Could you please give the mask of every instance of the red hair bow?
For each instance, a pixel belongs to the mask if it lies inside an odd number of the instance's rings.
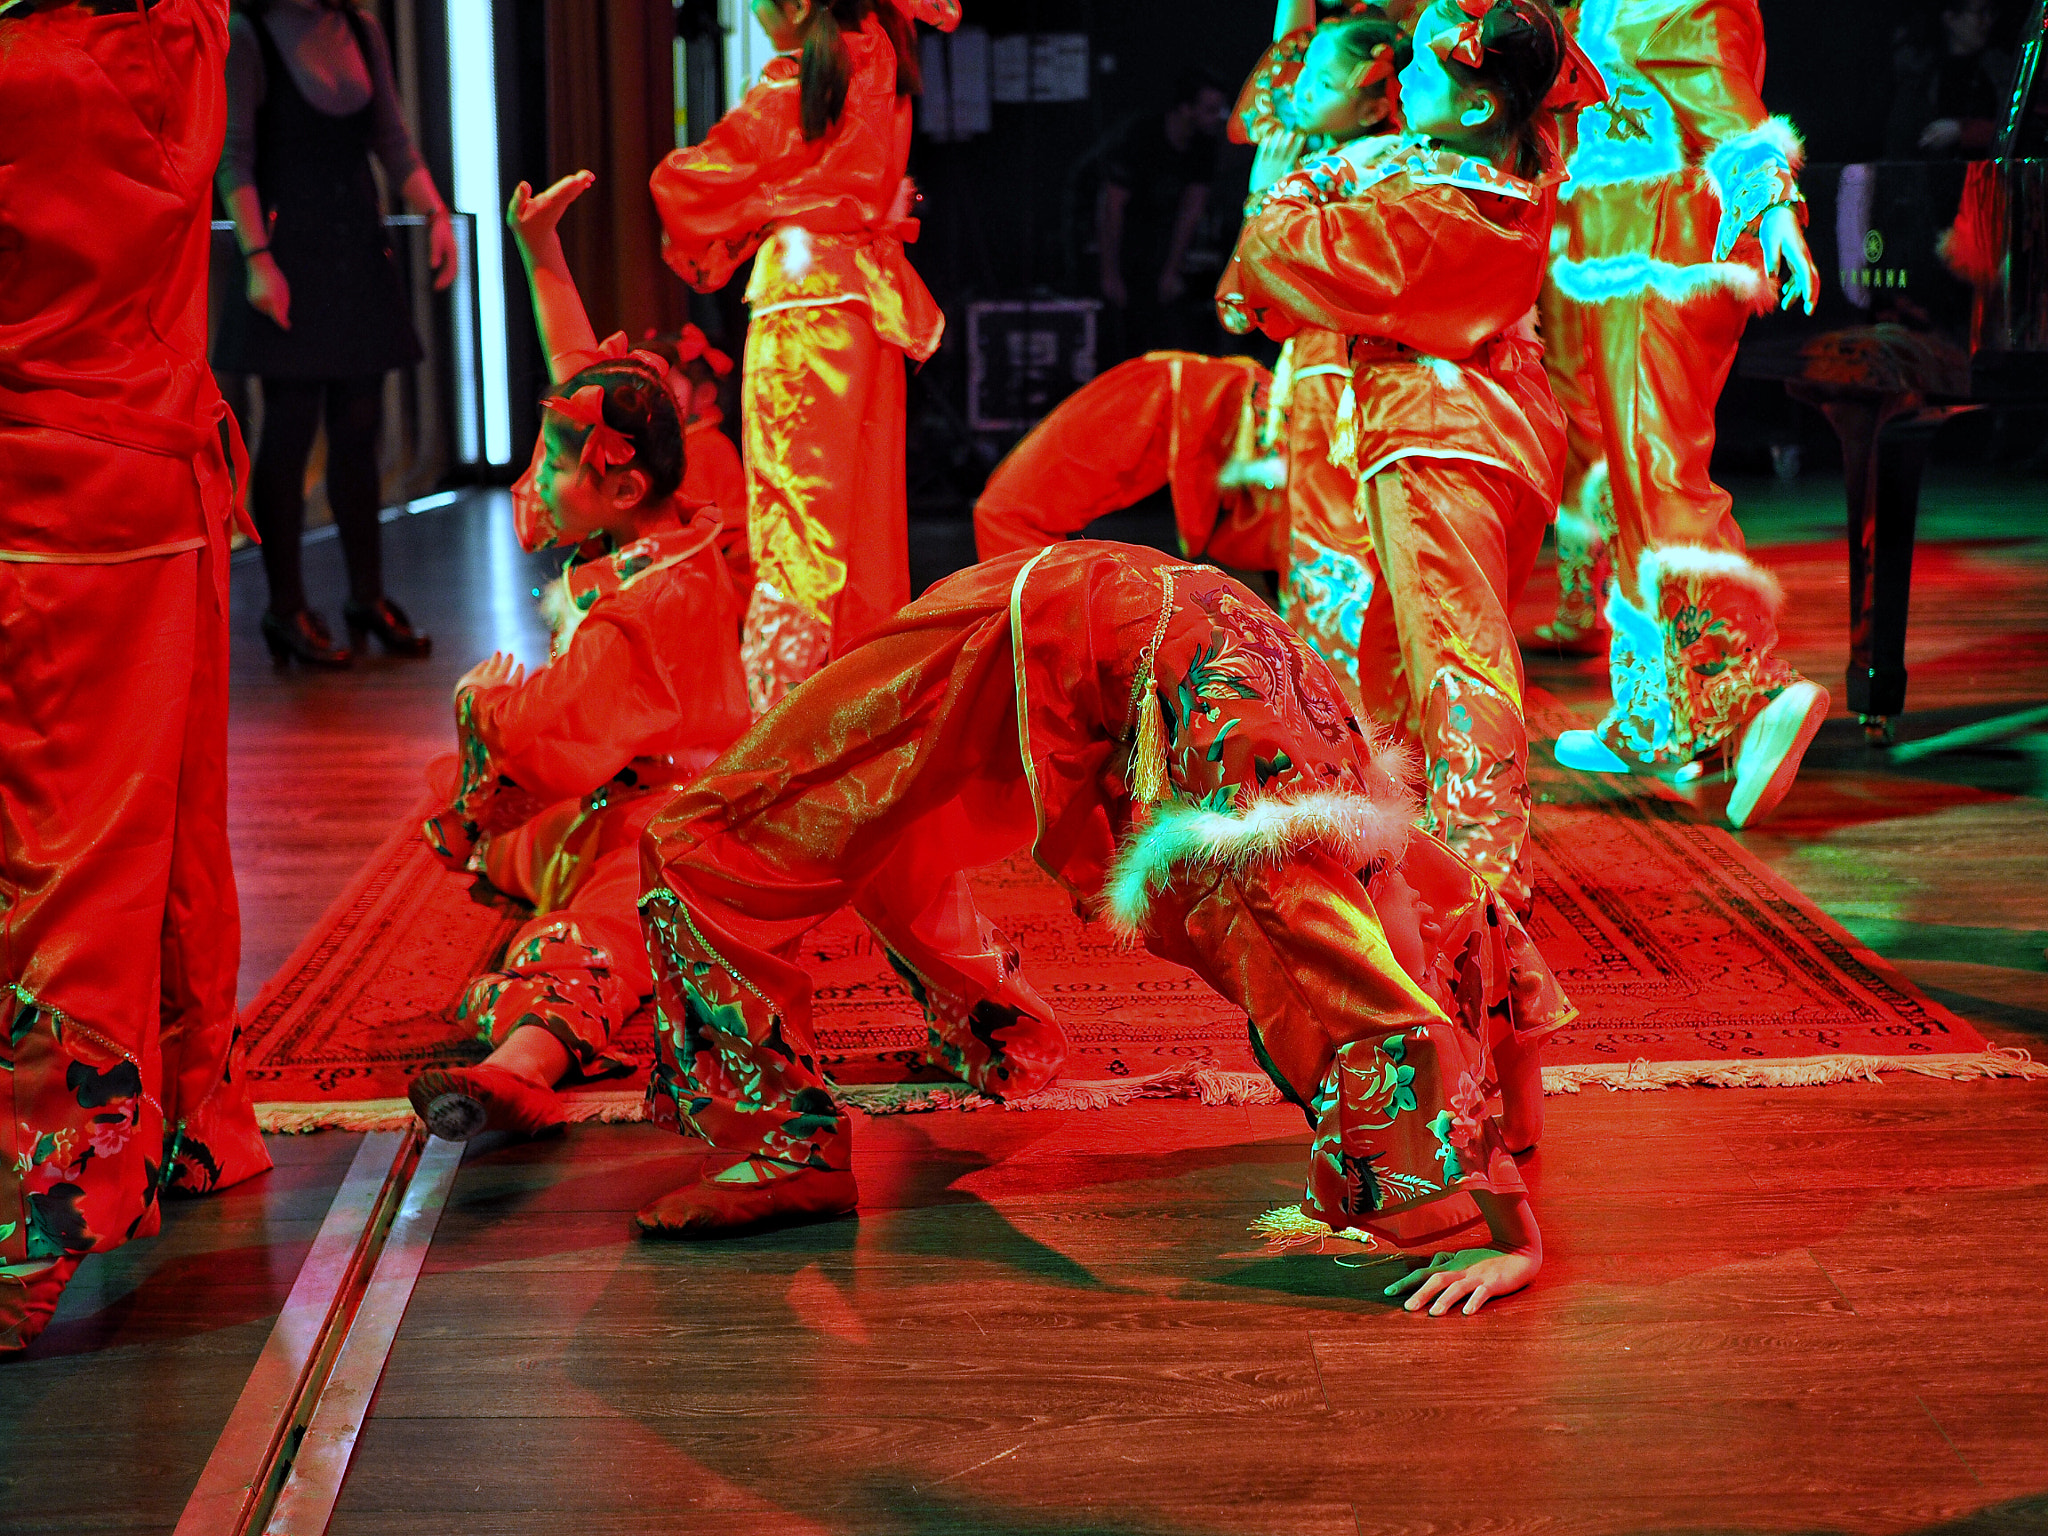
[[[590,383],[567,397],[547,400],[547,407],[568,421],[589,428],[579,460],[600,475],[619,465],[630,462],[634,456],[633,446],[624,435],[603,420],[604,386]]]
[[[1569,114],[1598,104],[1607,99],[1609,92],[1602,75],[1574,38],[1565,32],[1562,37],[1562,56],[1555,81],[1543,104],[1547,109]]]
[[[731,372],[733,364],[728,356],[710,345],[704,333],[693,324],[685,324],[679,333],[676,345],[679,361],[686,363],[701,358],[716,376],[723,377]]]
[[[1485,52],[1483,29],[1486,16],[1493,8],[1494,0],[1458,0],[1459,7],[1467,19],[1460,23],[1453,33],[1445,56],[1476,69],[1482,66]]]
[[[1362,91],[1376,83],[1390,79],[1395,73],[1395,50],[1392,45],[1383,43],[1372,48],[1370,62],[1359,77],[1355,89]]]

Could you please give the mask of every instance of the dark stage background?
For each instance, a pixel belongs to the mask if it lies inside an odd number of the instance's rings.
[[[972,419],[969,318],[974,305],[1098,302],[1095,210],[1105,153],[1127,125],[1158,119],[1190,71],[1206,71],[1232,94],[1271,32],[1272,0],[967,0],[966,23],[993,41],[1000,99],[1005,38],[1085,38],[1085,71],[1037,66],[1024,88],[1078,99],[991,102],[983,131],[934,136],[947,125],[923,105],[910,168],[925,192],[923,237],[910,254],[949,316],[945,346],[911,381],[909,435],[910,499],[922,577],[962,559],[973,496],[1022,428],[978,428]],[[672,40],[683,35],[689,137],[701,137],[723,100],[718,20],[744,20],[744,0],[524,0],[497,5],[500,140],[505,188],[590,166],[602,181],[563,225],[564,241],[599,328],[640,333],[690,315],[737,358],[744,331],[744,270],[721,295],[689,295],[661,264],[645,177],[673,137],[676,97]],[[1943,0],[1763,0],[1770,52],[1765,99],[1804,131],[1813,164],[1895,158],[1913,132],[1909,69],[1940,57]],[[1736,377],[1723,397],[1719,462],[1726,471],[1832,473],[1839,462],[1835,440],[1817,414],[1791,404],[1779,386]],[[426,0],[377,0],[398,51],[417,51],[415,115],[430,162],[448,185],[448,131],[440,8]],[[1251,153],[1221,143],[1206,214],[1186,267],[1190,287],[1212,284],[1234,237]],[[2040,415],[1988,411],[1945,430],[1936,457],[2040,464]],[[531,403],[544,382],[516,259],[506,254],[516,465],[523,463],[537,423]],[[2024,7],[2016,0],[1992,0],[1991,71],[2009,56]],[[1195,344],[1216,352],[1272,350],[1209,327]],[[1071,358],[1062,351],[1049,384],[1036,380],[1041,405],[1072,387]],[[1102,315],[1095,361],[1104,368],[1119,357],[1117,327]],[[1005,352],[1000,336],[983,353],[993,367]]]

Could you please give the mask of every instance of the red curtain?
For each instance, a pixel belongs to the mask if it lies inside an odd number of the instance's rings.
[[[599,337],[621,329],[635,342],[651,331],[676,329],[688,313],[683,286],[661,261],[659,224],[648,189],[648,179],[661,157],[674,147],[673,0],[545,0],[550,179],[584,168],[596,173],[597,183],[564,218],[560,231],[564,250]]]

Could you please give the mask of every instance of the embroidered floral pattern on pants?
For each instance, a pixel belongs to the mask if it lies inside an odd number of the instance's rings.
[[[1358,650],[1363,621],[1377,584],[1378,570],[1373,562],[1327,547],[1296,531],[1292,538],[1291,561],[1280,596],[1282,615],[1327,663],[1342,670],[1355,685],[1358,681]]]

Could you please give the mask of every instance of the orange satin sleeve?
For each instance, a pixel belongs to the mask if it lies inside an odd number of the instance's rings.
[[[1495,223],[1477,204],[1488,195],[1448,186],[1415,186],[1398,174],[1354,198],[1320,206],[1292,198],[1276,199],[1246,223],[1218,293],[1243,295],[1234,307],[1268,336],[1283,340],[1307,326],[1393,341],[1430,356],[1460,359],[1517,322],[1533,305],[1543,278],[1548,219]]]
[[[755,250],[785,210],[784,183],[811,158],[801,135],[796,60],[778,56],[741,102],[719,119],[701,143],[670,152],[651,174],[650,188],[663,224],[663,258],[691,287],[707,292],[720,288]]]
[[[721,749],[739,734],[748,720],[734,652],[731,602],[715,552],[708,546],[684,565],[655,579],[661,588],[610,599],[589,613],[564,653],[517,686],[479,690],[473,704],[476,730],[496,770],[541,802],[577,798],[599,787],[635,758],[677,755],[693,748]]]
[[[1672,104],[1691,158],[1759,126],[1770,116],[1760,94],[1765,55],[1762,19],[1755,0],[1705,0],[1669,17],[1641,42],[1635,65]]]

